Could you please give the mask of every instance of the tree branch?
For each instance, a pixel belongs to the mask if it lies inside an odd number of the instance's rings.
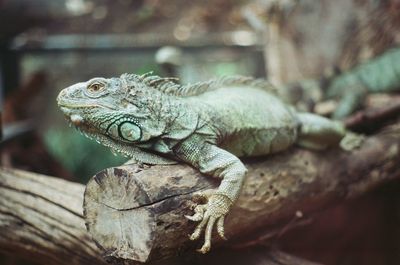
[[[33,260],[37,263],[64,265],[105,264],[98,249],[92,241],[85,228],[82,215],[83,185],[24,171],[0,168],[0,252]]]
[[[56,178],[18,170],[0,168],[0,252],[34,261],[35,264],[80,265],[90,264],[94,265],[107,264],[103,259],[100,251],[95,245],[86,231],[82,214],[83,185],[62,180]],[[264,249],[253,249],[245,252],[247,264],[259,265],[260,258],[265,265],[317,265],[285,253],[274,250],[268,251]],[[199,257],[208,264],[219,264],[221,259],[226,260],[227,251],[214,251],[212,255]],[[229,255],[232,260],[230,264],[242,264],[233,261],[243,260],[241,253],[236,251],[236,259]],[[169,264],[194,264],[184,259],[169,261]]]
[[[346,119],[345,122],[346,127],[352,130],[363,132],[373,131],[380,127],[389,121],[394,119],[398,117],[400,113],[400,98],[398,95],[397,97],[392,95],[391,98],[385,101],[385,106],[375,107],[371,107],[361,111],[359,111],[354,114]],[[374,98],[371,95],[370,98]]]
[[[292,223],[294,217],[304,220],[312,213],[339,201],[359,195],[383,182],[399,177],[400,171],[398,164],[400,153],[400,128],[373,137],[367,138],[361,148],[352,152],[346,152],[338,149],[316,152],[298,148],[293,148],[283,153],[245,161],[249,171],[240,197],[226,220],[226,234],[230,240],[226,242],[216,236],[213,239],[215,251],[217,245],[241,242],[246,238],[253,238],[263,230],[278,231],[287,230],[288,224]],[[145,262],[169,258],[198,247],[201,241],[190,242],[187,235],[193,231],[195,224],[187,220],[182,216],[192,214],[194,192],[215,188],[219,183],[209,177],[201,176],[198,171],[186,165],[156,166],[144,170],[138,166],[130,165],[106,169],[98,173],[89,181],[85,193],[84,205],[87,227],[92,236],[104,250],[106,256],[127,260]]]

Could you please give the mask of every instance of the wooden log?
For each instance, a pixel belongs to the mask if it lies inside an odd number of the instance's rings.
[[[97,265],[106,264],[99,249],[95,245],[85,229],[82,214],[82,206],[84,186],[83,185],[29,172],[4,168],[0,168],[0,252],[13,256],[17,259],[22,257],[37,264],[44,264]],[[235,251],[235,255],[229,254],[232,250],[218,251],[213,251],[213,255],[203,256],[198,259],[199,264],[219,264],[229,256],[231,265],[240,264],[246,259],[248,265],[258,265],[261,259],[265,265],[317,265],[310,262],[276,250],[270,250],[263,248],[248,248],[244,251]],[[167,264],[193,264],[185,259],[175,259]]]
[[[103,260],[100,252],[91,239],[85,228],[82,211],[84,185],[55,178],[18,170],[0,168],[0,252],[30,260],[36,264],[78,265],[91,264],[106,264]]]
[[[355,113],[344,121],[347,128],[349,128],[353,131],[366,132],[370,132],[382,127],[382,125],[387,124],[389,121],[394,120],[400,116],[400,96],[390,95],[385,95],[391,99],[384,100],[384,106],[374,107],[370,107],[364,110]],[[367,99],[373,99],[377,95],[369,95]]]
[[[387,133],[366,139],[361,148],[351,152],[334,149],[321,152],[315,152],[294,147],[283,153],[245,161],[249,171],[240,197],[225,221],[226,234],[229,239],[226,243],[216,235],[213,239],[213,250],[222,243],[229,244],[258,236],[266,231],[281,231],[286,229],[288,223],[293,223],[293,218],[306,219],[311,213],[343,200],[363,193],[382,182],[399,177],[400,136],[398,128]],[[95,240],[103,249],[106,256],[127,261],[144,262],[155,261],[176,256],[200,246],[202,241],[189,242],[188,234],[193,231],[196,224],[185,219],[183,215],[192,214],[194,192],[215,188],[219,183],[209,177],[202,176],[198,171],[186,165],[162,166],[155,166],[145,169],[132,165],[105,169],[97,174],[89,181],[85,192],[84,205],[85,218],[88,230]]]
[[[257,247],[249,248],[238,251],[239,250],[232,251],[232,249],[222,249],[218,251],[214,250],[206,255],[202,255],[199,259],[195,260],[191,259],[190,262],[185,263],[187,264],[195,265],[206,264],[213,264],[217,265],[221,264],[238,265],[244,265],[242,264],[251,265],[322,265],[321,263],[317,263],[306,260],[283,252],[275,249],[270,249],[263,247],[259,246]]]

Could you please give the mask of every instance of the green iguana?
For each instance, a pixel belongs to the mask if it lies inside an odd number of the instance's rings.
[[[339,101],[332,114],[332,118],[337,119],[343,119],[351,114],[361,106],[368,93],[391,93],[400,91],[400,48],[393,48],[380,55],[373,59],[361,64],[354,68],[346,72],[342,73],[335,71],[327,76],[323,76],[320,80],[316,79],[301,80],[288,85],[282,88],[285,92],[284,96],[292,103],[302,105],[320,101],[333,99]]]
[[[341,123],[308,113],[298,113],[275,96],[274,88],[264,80],[238,76],[227,77],[189,85],[178,85],[170,79],[148,74],[142,75],[124,74],[117,78],[94,78],[86,82],[78,83],[61,91],[57,99],[59,106],[69,120],[89,137],[110,148],[131,158],[136,162],[148,164],[170,164],[180,161],[190,164],[204,174],[221,179],[221,184],[213,194],[205,195],[209,198],[206,204],[196,206],[194,216],[185,216],[191,220],[200,222],[190,237],[193,241],[198,238],[205,227],[205,242],[200,251],[204,253],[210,250],[211,243],[211,235],[215,222],[219,236],[224,237],[224,219],[232,205],[239,196],[243,181],[247,170],[238,157],[256,156],[279,152],[296,143],[309,148],[318,149],[341,143],[346,148],[351,148],[358,144],[357,137],[345,137],[346,131]]]
[[[395,48],[387,51],[381,55],[365,63],[361,64],[353,69],[334,78],[329,82],[329,86],[327,87],[326,98],[329,99],[340,99],[339,103],[333,114],[333,118],[338,119],[342,119],[349,115],[355,110],[360,107],[368,93],[388,93],[400,91],[400,48]]]

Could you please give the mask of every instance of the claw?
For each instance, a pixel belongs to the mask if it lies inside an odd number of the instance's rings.
[[[205,242],[200,250],[203,254],[209,251],[211,247],[211,237],[214,224],[216,220],[216,218],[214,217],[210,217],[208,221],[207,226],[205,230]]]
[[[207,223],[209,218],[209,215],[205,215],[201,222],[200,222],[195,229],[195,230],[190,237],[191,240],[194,240],[199,238],[200,236],[200,234],[203,228]]]
[[[199,252],[203,254],[205,254],[209,251],[211,247],[211,243],[209,242],[205,242],[202,247],[203,248],[196,250]]]
[[[202,231],[200,231],[196,233],[196,231],[194,232],[190,235],[189,234],[189,239],[193,241],[199,238],[200,236],[200,232]]]
[[[205,233],[205,242],[202,247],[201,249],[197,250],[199,252],[203,254],[207,253],[211,248],[211,238],[212,232],[216,218],[214,217],[210,217],[208,222],[207,225]],[[219,219],[218,222],[219,224],[220,220],[222,219]]]
[[[217,224],[217,231],[219,235],[222,239],[227,240],[227,239],[224,234],[224,216],[223,216],[219,218]]]
[[[191,216],[187,215],[185,215],[186,218],[192,221],[198,221],[202,220],[203,216],[203,214],[201,213],[195,213],[195,214]]]
[[[186,218],[192,221],[201,221],[203,218],[205,210],[205,205],[197,205],[194,210],[195,212],[195,214],[191,216],[187,215],[185,215]]]
[[[205,205],[200,205],[196,206],[195,210],[195,214],[192,216],[184,216],[188,219],[194,221],[201,221],[196,227],[193,233],[189,236],[190,240],[195,240],[199,238],[201,233],[205,226],[205,241],[202,247],[198,251],[202,253],[206,253],[210,250],[211,246],[211,240],[213,228],[217,221],[217,231],[221,238],[226,239],[224,235],[224,218],[233,202],[226,195],[220,194],[213,194]]]

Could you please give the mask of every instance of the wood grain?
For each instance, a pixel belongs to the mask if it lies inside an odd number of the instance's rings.
[[[249,238],[254,238],[267,231],[279,233],[297,217],[301,221],[309,217],[312,213],[344,200],[364,193],[370,189],[386,181],[399,177],[400,170],[398,166],[400,155],[399,143],[400,137],[398,128],[374,137],[367,138],[360,149],[350,152],[334,149],[321,152],[315,152],[295,147],[281,154],[245,161],[249,171],[240,197],[225,221],[226,236],[230,239],[226,242],[215,235],[213,249],[222,244],[228,245],[232,243],[242,242]],[[179,255],[202,245],[202,240],[194,242],[189,241],[188,236],[196,225],[183,217],[192,213],[196,192],[216,187],[218,183],[209,177],[203,176],[196,170],[186,165],[162,166],[155,166],[145,169],[129,165],[104,170],[95,175],[89,182],[86,189],[84,204],[86,222],[89,231],[98,244],[103,248],[106,256],[127,260],[145,262],[161,260]]]

